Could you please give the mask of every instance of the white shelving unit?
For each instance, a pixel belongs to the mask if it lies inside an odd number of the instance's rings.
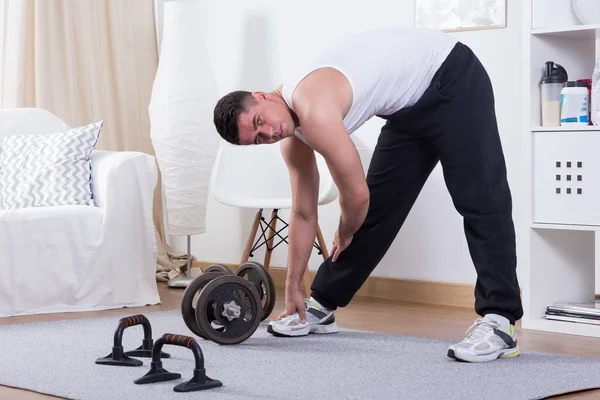
[[[600,160],[600,126],[566,127],[541,127],[540,81],[546,61],[552,61],[563,66],[567,71],[569,80],[591,78],[595,65],[597,42],[600,43],[600,25],[574,25],[572,13],[545,14],[544,8],[535,6],[538,1],[548,6],[548,0],[525,0],[523,4],[524,10],[523,49],[523,97],[525,105],[523,119],[523,186],[522,207],[517,210],[523,218],[516,233],[521,241],[519,248],[519,267],[524,307],[523,328],[558,333],[600,337],[600,325],[557,321],[544,318],[547,305],[559,302],[589,302],[595,299],[595,276],[600,267]],[[552,0],[554,5],[568,7],[569,0]],[[559,15],[568,15],[569,21],[557,21]]]
[[[529,30],[532,35],[559,36],[564,37],[577,38],[586,40],[595,38],[596,31],[600,29],[600,24],[593,25],[578,25],[565,27],[551,28],[533,28],[529,25]]]
[[[531,128],[532,132],[567,132],[600,132],[600,126],[581,126],[577,127],[563,126],[536,126]]]

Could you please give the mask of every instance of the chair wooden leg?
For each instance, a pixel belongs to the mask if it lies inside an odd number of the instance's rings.
[[[304,276],[304,281],[305,297],[308,298],[310,297],[311,292],[310,288],[312,280],[311,281],[310,275],[310,271],[307,264],[307,266]]]
[[[277,219],[276,218],[278,213],[278,209],[273,209],[271,215],[271,219],[269,223],[269,227],[270,227],[268,231],[271,236],[267,236],[268,238],[267,243],[267,247],[265,251],[264,263],[264,267],[268,270],[270,266],[271,255],[271,251],[269,251],[272,247],[275,235],[277,223]]]
[[[242,256],[241,263],[242,264],[248,261],[251,250],[255,239],[259,224],[262,213],[262,209],[259,209],[256,214],[251,230],[250,230],[246,245]]]
[[[265,251],[264,264],[265,269],[269,269],[272,254],[269,250],[273,245],[277,224],[278,209],[273,209],[271,215],[271,219],[269,223],[268,234],[267,247]],[[241,263],[247,262],[249,258],[251,249],[254,242],[262,214],[262,209],[258,210],[254,219],[252,227],[249,234],[242,258]],[[330,256],[319,225],[317,227],[316,238],[322,253],[323,259],[326,260]],[[306,297],[310,297],[311,290],[310,289],[312,281],[308,264],[303,278]]]
[[[327,246],[325,242],[319,225],[318,224],[317,231],[317,238],[318,244],[321,249],[323,258],[325,260],[330,257],[327,248]]]

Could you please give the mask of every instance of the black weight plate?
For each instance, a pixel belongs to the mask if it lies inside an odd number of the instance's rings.
[[[206,268],[207,269],[203,272],[205,273],[212,272],[219,272],[229,274],[233,274],[233,271],[226,266],[222,264],[213,264]]]
[[[236,275],[245,279],[254,284],[258,291],[260,296],[262,312],[261,321],[263,321],[269,317],[274,308],[276,300],[276,289],[272,277],[266,268],[260,263],[253,261],[249,261],[239,266],[235,273]]]
[[[203,333],[196,320],[196,314],[195,310],[197,303],[199,294],[202,289],[207,283],[216,278],[224,274],[221,272],[210,272],[208,273],[204,273],[193,280],[190,283],[186,288],[183,295],[181,303],[181,310],[182,316],[187,327],[195,334],[203,338],[206,338],[205,334]]]
[[[196,309],[196,320],[208,339],[216,343],[226,345],[238,344],[248,339],[256,330],[260,322],[261,311],[259,294],[254,285],[235,275],[222,275],[205,285],[200,294]],[[222,314],[224,305],[232,301],[240,308],[240,315],[230,320]],[[210,313],[204,312],[209,309],[215,311]],[[214,327],[215,323],[219,324],[218,330]]]

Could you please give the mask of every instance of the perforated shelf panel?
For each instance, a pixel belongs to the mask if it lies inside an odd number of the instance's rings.
[[[586,131],[559,131],[555,132],[533,132],[533,220],[537,223],[600,225],[600,132]]]

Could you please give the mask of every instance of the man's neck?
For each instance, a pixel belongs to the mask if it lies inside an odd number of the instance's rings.
[[[284,99],[282,93],[282,86],[280,86],[273,91],[269,93],[273,98],[275,100],[282,103],[282,104],[286,106],[291,114],[293,120],[295,125],[295,128],[299,128],[300,126],[299,120],[296,113],[291,109],[287,106],[287,104]]]
[[[279,86],[274,90],[270,92],[270,95],[274,97],[273,98],[280,102],[284,104],[286,104],[286,103],[283,97],[282,90],[282,86]]]

